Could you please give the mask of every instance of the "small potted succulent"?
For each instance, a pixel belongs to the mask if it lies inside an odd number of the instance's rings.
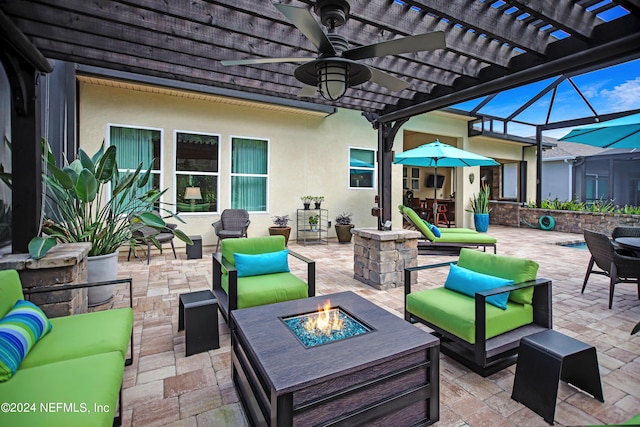
[[[334,218],[336,222],[335,226],[336,233],[339,243],[350,243],[352,237],[351,230],[355,225],[351,223],[352,213],[343,212]]]
[[[321,203],[324,201],[325,197],[323,196],[315,196],[314,195],[313,200],[315,204],[315,209],[320,209],[321,207]]]
[[[302,202],[305,210],[309,210],[310,208],[310,204],[314,199],[314,197],[312,196],[302,196],[301,199]]]
[[[287,225],[290,220],[288,215],[276,216],[272,217],[274,226],[269,227],[269,235],[283,235],[285,238],[285,246],[287,246],[291,230],[291,227]]]
[[[474,197],[470,198],[471,208],[466,211],[474,213],[474,224],[477,232],[487,232],[489,225],[489,214],[490,212],[489,205],[490,187],[483,183],[479,192],[478,195],[474,195]]]

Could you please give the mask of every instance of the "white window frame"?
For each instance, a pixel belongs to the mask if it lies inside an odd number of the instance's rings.
[[[160,128],[145,126],[112,123],[107,123],[106,128],[105,148],[111,146],[110,133],[111,127],[118,127],[134,129],[139,129],[155,131],[160,131],[160,157],[159,162],[160,166],[160,170],[152,169],[150,173],[159,175],[159,180],[160,190],[164,190],[164,171],[162,167],[165,155],[164,150],[164,128]],[[164,195],[162,195],[159,201],[160,209],[164,209]],[[130,169],[124,169],[118,168],[118,172],[133,172],[136,170]],[[108,194],[111,195],[111,182],[107,183]],[[143,164],[143,165],[143,171],[148,166]]]
[[[217,183],[216,194],[217,202],[216,206],[217,210],[214,212],[180,212],[179,215],[193,216],[204,215],[212,215],[221,213],[220,204],[220,184],[221,178],[220,174],[221,166],[221,152],[222,138],[221,134],[184,130],[174,129],[173,134],[172,148],[173,152],[173,160],[172,165],[173,175],[172,184],[174,199],[177,204],[177,193],[175,192],[177,188],[177,175],[194,175],[193,171],[178,171],[176,166],[177,158],[177,134],[179,133],[210,136],[218,138],[217,156],[218,162],[218,172],[202,172],[198,171],[197,175],[217,176]]]
[[[270,138],[253,136],[239,135],[230,135],[228,142],[228,154],[229,152],[228,163],[229,176],[228,185],[228,201],[227,206],[232,207],[232,178],[235,176],[243,176],[266,177],[266,196],[265,211],[249,211],[249,213],[268,213],[270,205],[270,189],[271,155],[271,143]],[[234,139],[250,139],[262,141],[267,141],[267,174],[240,174],[232,172],[233,142]],[[217,207],[220,211],[220,206]]]
[[[353,146],[349,146],[347,154],[347,166],[348,170],[347,179],[347,188],[350,190],[376,190],[377,186],[377,160],[377,149],[366,147]],[[351,167],[351,150],[354,149],[374,152],[374,168],[358,167]],[[372,187],[351,187],[351,169],[358,169],[373,170],[373,183]]]

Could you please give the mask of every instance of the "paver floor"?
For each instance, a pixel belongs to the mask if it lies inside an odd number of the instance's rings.
[[[211,248],[204,247],[202,259],[188,260],[182,248],[176,261],[170,250],[153,254],[149,266],[144,257],[126,262],[126,256],[120,256],[119,277],[133,277],[135,318],[134,333],[134,364],[125,368],[123,399],[124,409],[123,426],[246,426],[246,420],[230,377],[230,337],[228,328],[219,315],[220,349],[185,357],[184,331],[178,332],[178,294],[211,288],[212,273]],[[640,318],[640,304],[635,285],[617,284],[612,310],[608,309],[608,278],[592,275],[584,295],[580,292],[589,256],[589,251],[556,245],[560,242],[581,241],[581,235],[531,229],[491,226],[489,233],[498,238],[498,253],[534,259],[540,264],[539,276],[553,279],[553,313],[554,329],[595,346],[597,350],[606,403],[600,402],[564,383],[560,385],[556,411],[556,425],[567,426],[620,423],[640,411],[640,336],[630,336],[631,329]],[[440,419],[437,426],[547,426],[541,417],[510,398],[515,370],[515,365],[484,379],[445,356],[441,356]],[[316,261],[318,296],[350,289],[398,316],[403,317],[403,289],[377,290],[353,279],[353,245],[331,242],[327,245],[300,245],[292,241],[289,248]],[[416,289],[442,286],[447,273],[446,268],[419,274]],[[419,265],[456,260],[450,255],[419,255]],[[304,265],[291,261],[292,271],[302,274]],[[119,289],[115,303],[125,297]]]

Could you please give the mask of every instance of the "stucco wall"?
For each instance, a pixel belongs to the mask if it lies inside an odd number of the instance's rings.
[[[377,221],[371,215],[376,189],[348,189],[349,146],[375,149],[377,145],[377,132],[359,112],[344,110],[329,116],[315,116],[204,100],[84,83],[80,84],[80,146],[89,153],[94,153],[106,137],[108,124],[156,128],[163,130],[163,173],[161,180],[163,187],[169,189],[163,201],[173,203],[174,169],[173,130],[179,130],[219,134],[221,146],[218,205],[219,212],[230,207],[230,136],[254,137],[269,140],[269,160],[268,213],[251,213],[249,236],[268,235],[268,228],[272,223],[271,216],[288,214],[294,219],[297,208],[302,208],[301,195],[322,195],[326,197],[322,207],[329,210],[329,219],[333,221],[336,215],[344,211],[353,212],[353,222],[359,227],[376,227]],[[210,224],[219,218],[219,214],[180,214],[186,223],[179,227],[188,234],[202,234],[204,246],[215,244],[215,234]],[[399,191],[394,196],[393,205],[401,203],[403,194]],[[292,223],[292,238],[295,238],[295,223]],[[400,218],[394,219],[397,227],[401,227]],[[328,237],[335,237],[335,231],[331,229]]]

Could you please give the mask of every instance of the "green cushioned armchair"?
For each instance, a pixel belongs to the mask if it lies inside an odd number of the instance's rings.
[[[229,238],[221,241],[221,251],[213,254],[213,270],[212,291],[217,299],[219,309],[228,325],[230,320],[229,313],[235,309],[263,305],[315,296],[315,261],[289,250],[289,255],[307,263],[307,278],[306,282],[290,272],[282,272],[244,277],[239,277],[234,258],[234,253],[256,255],[281,251],[286,249],[284,236],[279,235],[274,236],[247,238]]]
[[[525,336],[552,328],[552,284],[550,280],[537,277],[538,264],[530,260],[487,253],[469,249],[462,249],[457,265],[471,271],[514,281],[514,285],[504,286],[475,293],[474,298],[447,288],[441,287],[413,292],[411,288],[411,276],[419,271],[449,266],[449,263],[444,263],[406,268],[404,281],[405,287],[405,320],[413,323],[420,322],[434,330],[434,334],[440,338],[442,352],[463,364],[482,376],[488,376],[516,362],[520,339]],[[510,291],[506,311],[485,302],[487,297]]]

